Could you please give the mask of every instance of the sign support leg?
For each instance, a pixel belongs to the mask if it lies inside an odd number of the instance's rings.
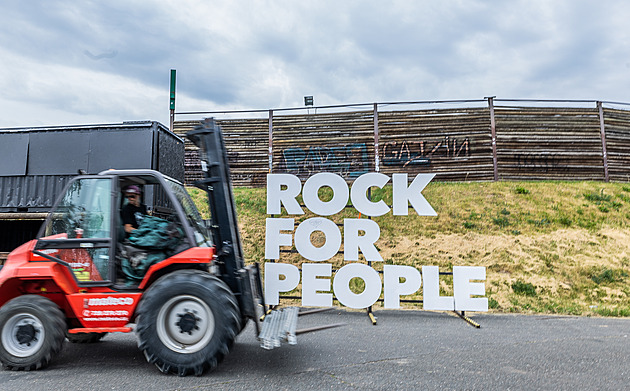
[[[366,312],[371,321],[373,325],[377,325],[377,319],[374,315],[372,311],[372,306],[368,307]]]
[[[459,311],[454,310],[453,312],[459,317],[465,321],[472,326],[476,328],[480,328],[481,327],[480,324],[479,324],[465,315],[465,311],[457,312]]]
[[[367,315],[370,319],[373,325],[377,325],[377,319],[375,315],[373,314],[372,310],[372,306],[370,306],[366,308],[366,313]],[[372,267],[371,263],[373,262],[369,261],[368,262],[368,266]]]

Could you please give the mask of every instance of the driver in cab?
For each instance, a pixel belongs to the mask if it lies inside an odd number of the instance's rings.
[[[123,190],[124,194],[128,201],[128,202],[123,208],[121,212],[121,218],[127,238],[133,230],[138,228],[143,219],[147,214],[147,208],[140,200],[141,192],[139,187],[135,185],[130,185]]]

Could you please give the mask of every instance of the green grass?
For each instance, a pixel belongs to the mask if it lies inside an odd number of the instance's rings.
[[[528,282],[527,283],[519,280],[518,280],[511,284],[512,289],[517,295],[530,296],[535,296],[537,295],[536,291],[536,287],[532,284]]]

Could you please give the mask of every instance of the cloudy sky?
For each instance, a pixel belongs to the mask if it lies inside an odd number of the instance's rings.
[[[563,0],[483,1],[466,0],[414,1],[367,1],[317,0],[305,1],[129,0],[87,1],[51,0],[43,1],[2,0],[0,7],[0,127],[105,123],[149,119],[169,124],[169,69],[177,69],[177,111],[210,111],[240,109],[262,109],[303,106],[303,95],[314,95],[316,106],[352,103],[483,98],[582,99],[630,102],[630,4],[626,1]]]

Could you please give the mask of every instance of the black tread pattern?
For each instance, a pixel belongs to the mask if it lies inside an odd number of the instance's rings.
[[[162,373],[175,373],[182,377],[192,374],[199,377],[205,372],[213,369],[222,361],[229,351],[241,326],[240,313],[238,304],[232,292],[224,282],[208,273],[196,270],[180,270],[164,276],[158,280],[146,291],[138,308],[136,333],[138,338],[138,344],[148,362],[153,363]],[[213,337],[206,347],[198,352],[187,354],[173,352],[162,344],[157,335],[156,326],[156,317],[162,305],[169,299],[178,295],[192,295],[202,298],[213,312],[215,320],[215,328]]]
[[[54,356],[61,351],[65,337],[66,325],[66,320],[63,313],[56,304],[47,298],[37,295],[24,295],[13,299],[5,304],[0,310],[0,330],[3,328],[7,320],[15,314],[20,313],[27,312],[39,318],[44,327],[46,336],[44,344],[38,353],[31,357],[25,358],[16,357],[7,352],[0,343],[0,360],[6,369],[15,370],[23,370],[27,371],[40,369],[46,367]]]

